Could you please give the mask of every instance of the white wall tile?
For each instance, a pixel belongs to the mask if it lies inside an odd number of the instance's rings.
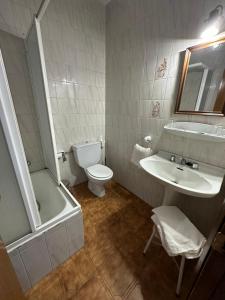
[[[165,96],[166,86],[166,84],[167,80],[165,79],[158,79],[154,81],[153,88],[152,99],[155,100],[163,100]]]
[[[105,114],[105,108],[103,104],[96,103],[100,101],[105,102],[105,10],[102,4],[97,1],[87,0],[80,5],[79,1],[71,1],[59,10],[61,4],[60,0],[51,1],[42,20],[41,25],[44,50],[47,62],[47,75],[50,87],[50,95],[53,99],[53,119],[56,130],[56,141],[58,150],[70,151],[72,144],[79,143],[90,140],[98,140],[100,136],[105,136],[105,128],[103,115]],[[72,155],[69,163],[65,163],[63,167],[61,161],[60,164],[64,179],[70,180],[70,184],[78,183],[87,178],[74,168],[74,159]],[[103,122],[101,126],[98,125],[98,115]],[[72,177],[71,169],[75,172]],[[92,116],[96,116],[95,122]]]
[[[13,266],[16,273],[21,286],[24,292],[31,288],[31,284],[29,279],[27,275],[27,273],[21,258],[19,252],[16,250],[15,250],[11,252],[10,251],[9,256]]]
[[[48,252],[44,235],[40,235],[42,236],[37,237],[29,242],[23,246],[20,247],[19,251],[24,265],[26,269],[27,273],[32,285],[33,285],[52,270],[52,268],[50,258]]]
[[[149,82],[142,83],[140,87],[140,99],[143,100],[150,100],[152,99],[153,85],[154,82],[153,81],[149,81]]]
[[[163,127],[170,119],[199,122],[204,122],[213,124],[222,123],[225,127],[225,122],[218,117],[214,118],[210,117],[175,115],[174,111],[180,75],[180,63],[185,49],[200,42],[199,36],[204,24],[204,19],[219,2],[211,0],[199,1],[197,6],[194,0],[187,1],[183,0],[174,2],[160,0],[154,1],[134,1],[124,0],[122,10],[118,1],[113,1],[106,7],[106,16],[111,16],[107,19],[106,28],[106,55],[107,59],[106,68],[106,151],[107,161],[114,172],[115,179],[153,206],[160,205],[163,193],[163,187],[158,184],[151,178],[143,172],[131,167],[129,163],[133,145],[137,142],[143,144],[143,137],[150,134],[153,140],[152,145],[155,151],[160,149],[186,155],[195,159],[200,159],[206,162],[225,167],[224,152],[218,144],[216,147],[217,155],[211,154],[215,152],[210,145],[195,141],[188,141],[163,133]],[[166,58],[166,68],[161,78],[157,72],[160,66]],[[220,163],[216,162],[215,156],[220,159]],[[136,126],[131,126],[134,119]],[[159,107],[159,114],[157,114],[157,107]],[[156,191],[160,189],[162,193]],[[137,90],[140,96],[137,96]]]
[[[9,255],[18,278],[22,287],[25,292],[46,275],[76,252],[83,247],[84,243],[83,217],[81,211],[72,216],[68,219],[48,230],[39,236],[31,240],[9,253]]]
[[[36,171],[45,167],[38,125],[31,85],[26,58],[25,51],[24,41],[20,38],[14,36],[0,30],[0,45],[5,65],[12,97],[23,142],[25,150],[26,158],[31,162],[30,171]],[[36,156],[37,152],[39,156]],[[1,9],[1,2],[0,7]]]
[[[65,224],[63,223],[62,223],[45,232],[45,238],[52,266],[54,268],[58,265],[64,262],[69,256],[69,242],[66,230]]]
[[[84,237],[83,220],[82,213],[79,213],[79,215],[76,215],[70,218],[66,223],[67,230],[68,234],[69,242],[69,249],[70,255],[72,255],[82,247],[83,247],[84,243]]]

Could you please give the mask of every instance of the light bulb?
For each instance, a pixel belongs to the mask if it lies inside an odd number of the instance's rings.
[[[219,33],[219,29],[217,25],[216,27],[215,23],[214,25],[212,25],[208,27],[202,32],[201,37],[202,38],[209,38],[213,36],[214,36]]]

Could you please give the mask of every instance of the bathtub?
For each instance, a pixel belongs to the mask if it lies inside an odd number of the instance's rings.
[[[80,205],[62,183],[58,186],[47,169],[32,173],[31,177],[36,199],[40,207],[39,211],[41,220],[41,225],[37,227],[35,231],[14,242],[6,247],[7,250],[23,290],[26,291],[30,288],[43,277],[81,248],[84,244],[83,217]]]
[[[42,223],[43,224],[57,220],[66,215],[75,209],[79,204],[75,202],[74,198],[66,192],[67,190],[57,185],[50,175],[47,169],[31,173],[31,178],[36,198],[37,201],[40,205],[40,209],[39,211]]]

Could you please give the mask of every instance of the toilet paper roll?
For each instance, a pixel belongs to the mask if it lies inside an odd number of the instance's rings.
[[[146,136],[145,138],[144,136],[144,141],[147,143],[151,143],[152,139],[152,137],[150,136]]]
[[[133,149],[132,155],[131,158],[131,162],[137,166],[140,167],[139,161],[144,158],[150,156],[152,154],[152,150],[151,148],[147,148],[143,147],[138,144],[136,144]]]

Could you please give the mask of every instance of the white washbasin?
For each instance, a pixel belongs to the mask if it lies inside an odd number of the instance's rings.
[[[154,155],[141,160],[140,159],[140,164],[143,169],[148,173],[153,176],[157,178],[164,184],[169,186],[176,191],[192,196],[209,198],[214,196],[219,193],[222,184],[225,171],[224,169],[198,162],[199,166],[198,170],[191,169],[190,167],[181,165],[178,164],[169,160],[171,153],[161,151]]]

